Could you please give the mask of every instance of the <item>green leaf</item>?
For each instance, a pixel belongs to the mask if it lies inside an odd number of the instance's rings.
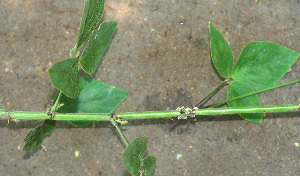
[[[80,28],[78,33],[77,40],[76,49],[77,49],[84,43],[94,30],[101,19],[104,11],[104,0],[85,0],[84,8],[80,25]]]
[[[246,45],[242,51],[238,60],[233,70],[232,79],[242,81],[247,83],[257,90],[263,89],[268,87],[273,86],[282,78],[295,62],[299,56],[299,53],[278,44],[266,41],[262,42],[251,42]]]
[[[147,147],[148,138],[145,134],[145,136],[139,137],[137,138],[129,144],[125,150],[122,155],[123,162],[127,170],[133,175],[139,174],[138,173],[141,168],[142,164],[142,158],[144,155],[146,151]]]
[[[252,87],[248,84],[240,81],[234,81],[230,83],[229,86],[227,94],[227,99],[229,99],[252,92],[254,91]],[[257,106],[261,106],[261,104],[257,95],[258,94],[253,94],[255,95],[248,96],[243,98],[228,102],[228,106],[233,107],[246,107]],[[239,114],[242,118],[250,122],[255,123],[260,123],[262,122],[263,114],[261,113],[242,113],[244,114]]]
[[[78,58],[69,58],[55,63],[48,71],[51,80],[53,84],[56,88],[60,90],[67,96],[72,98],[76,98],[79,92],[79,73],[78,62]]]
[[[231,76],[232,72],[233,64],[233,54],[231,50],[229,45],[220,32],[215,28],[211,22],[210,23],[210,30],[209,28],[210,36],[210,42],[211,54],[212,60],[216,68],[219,73],[223,78],[227,78]]]
[[[67,98],[69,97],[62,95],[60,102],[64,106],[61,106],[56,112],[67,113],[112,113],[129,95],[129,93],[123,90],[94,79],[85,77],[79,79],[79,87],[80,93],[76,99]],[[99,121],[64,121],[70,124],[77,127],[85,126],[91,123],[95,123]]]
[[[24,140],[24,144],[25,143],[22,149],[22,150],[27,152],[35,148],[42,143],[44,135],[49,134],[54,130],[56,122],[55,120],[48,120],[48,119],[43,122],[43,123],[32,130],[28,133]]]
[[[92,73],[96,70],[104,52],[108,45],[117,26],[117,22],[112,21],[110,22],[105,22],[101,24],[100,25],[97,31],[94,32],[91,36],[81,56],[80,57],[80,64],[84,71],[85,71],[89,74],[94,74]]]
[[[145,176],[151,176],[151,175],[155,168],[156,162],[156,157],[152,156],[147,156],[149,157],[146,157],[143,161],[144,164],[143,164],[145,171]]]

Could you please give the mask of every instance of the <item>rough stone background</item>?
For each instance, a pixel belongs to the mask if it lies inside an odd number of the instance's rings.
[[[167,110],[194,104],[222,82],[213,67],[210,56],[208,28],[208,22],[212,21],[229,42],[236,60],[244,45],[251,41],[262,41],[266,40],[278,43],[294,50],[300,52],[300,0],[257,0],[233,1],[217,0],[158,0],[154,1],[140,0],[107,0],[103,21],[115,20],[120,24],[100,65],[93,77],[130,92],[130,96],[115,112]],[[122,128],[129,141],[146,134],[149,138],[148,154],[157,156],[156,175],[300,175],[300,148],[293,143],[300,143],[300,113],[271,113],[261,124],[252,124],[240,119],[238,115],[222,116],[205,116],[197,117],[197,121],[179,122],[172,124],[171,120],[133,121]],[[84,1],[80,0],[67,1],[55,0],[38,1],[34,0],[0,0],[0,109],[32,111],[46,111],[57,92],[50,82],[47,72],[52,64],[69,56],[69,51],[75,44]],[[60,122],[52,134],[45,138],[42,146],[28,153],[22,152],[23,139],[30,130],[42,122],[40,121],[23,121],[17,125],[12,122],[7,125],[7,120],[0,120],[0,149],[1,153],[0,164],[0,175],[120,175],[125,176],[129,175],[122,164],[121,155],[125,147],[112,125],[108,123],[99,123],[93,131],[91,126],[83,128],[75,128]],[[300,94],[299,83],[259,95],[263,105],[284,104],[294,104],[299,103]],[[282,79],[281,83],[299,79],[300,62],[297,61],[290,72]],[[209,103],[224,100],[226,96],[226,87],[212,98]],[[81,154],[76,158],[74,154],[77,149]]]

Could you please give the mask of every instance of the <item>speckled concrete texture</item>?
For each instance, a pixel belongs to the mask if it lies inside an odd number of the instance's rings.
[[[107,0],[103,21],[115,20],[120,24],[101,63],[93,77],[132,93],[129,97],[115,112],[167,110],[194,104],[222,82],[212,65],[209,46],[208,24],[209,20],[218,28],[230,44],[236,60],[243,47],[250,41],[270,41],[279,43],[300,53],[300,0],[257,0],[233,1],[217,0],[158,0],[154,1],[140,0]],[[300,147],[296,147],[294,143],[300,143],[300,112],[270,114],[261,124],[252,124],[240,119],[238,115],[222,116],[200,116],[195,120],[174,122],[167,119],[132,121],[121,129],[130,142],[136,137],[148,135],[149,143],[147,154],[157,156],[157,165],[154,175],[162,176],[169,175],[264,175],[268,176],[281,175],[300,175]],[[84,1],[80,0],[67,1],[55,0],[38,1],[34,0],[0,0],[0,108],[12,110],[45,111],[50,106],[57,92],[50,82],[47,72],[52,64],[69,56],[69,51],[75,44]],[[121,155],[125,146],[112,125],[106,122],[97,124],[95,130],[90,126],[83,128],[75,128],[58,122],[55,131],[44,140],[43,147],[39,147],[28,153],[22,152],[23,139],[30,130],[42,122],[40,121],[23,121],[18,124],[0,120],[0,149],[1,153],[0,166],[0,175],[103,175],[129,175],[122,164]],[[285,104],[299,104],[300,84],[295,84],[259,95],[262,105]],[[296,61],[291,72],[286,74],[281,83],[299,79],[300,73],[300,62]],[[211,103],[226,99],[226,87],[207,102]],[[75,157],[75,151],[80,151],[79,157]]]

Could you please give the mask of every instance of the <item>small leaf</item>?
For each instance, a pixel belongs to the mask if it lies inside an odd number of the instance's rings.
[[[227,99],[233,98],[244,94],[249,93],[254,91],[252,87],[246,83],[239,81],[234,81],[230,83],[229,86],[227,94]],[[249,96],[243,98],[228,102],[228,106],[233,107],[246,107],[257,106],[261,106],[261,104],[257,95],[257,94]],[[255,123],[262,123],[263,113],[241,113],[243,114],[239,114],[242,118],[250,122]]]
[[[129,95],[129,93],[123,90],[94,79],[85,77],[79,79],[79,87],[80,93],[76,99],[67,98],[69,97],[62,95],[60,102],[63,106],[58,109],[57,112],[66,113],[112,113]],[[73,121],[63,121],[77,127],[85,126],[91,123],[95,123],[99,121]]]
[[[233,64],[233,54],[231,50],[229,45],[220,32],[214,27],[212,23],[208,23],[210,24],[210,40],[211,56],[214,64],[216,68],[219,73],[223,78],[227,78],[231,76],[232,72]]]
[[[153,172],[155,168],[156,164],[156,157],[152,156],[149,156],[147,157],[143,160],[144,164],[143,164],[145,171],[145,176],[151,176],[151,175]]]
[[[234,68],[232,76],[232,79],[242,81],[251,85],[254,89],[258,90],[270,87],[275,85],[282,78],[295,62],[299,56],[299,53],[278,44],[266,41],[262,42],[251,42],[246,45],[243,49],[239,58]]]
[[[100,25],[97,31],[94,32],[91,36],[81,56],[80,57],[80,64],[84,71],[85,71],[89,74],[94,74],[92,73],[96,70],[104,52],[108,45],[117,26],[117,22],[112,21],[110,22],[105,22],[101,24]]]
[[[122,155],[123,162],[127,170],[133,175],[139,174],[138,173],[141,168],[142,164],[142,158],[144,155],[146,151],[147,147],[148,138],[145,134],[145,136],[139,137],[137,138],[129,144],[125,150]]]
[[[76,49],[77,49],[84,43],[94,30],[101,19],[104,11],[104,0],[85,0],[84,8],[80,25],[80,27],[77,38],[77,42]]]
[[[22,150],[27,152],[35,148],[42,143],[44,135],[49,134],[54,130],[56,121],[54,120],[48,120],[48,119],[43,122],[43,123],[32,130],[28,133],[24,140],[24,144],[25,143],[22,149]]]
[[[56,88],[60,90],[67,96],[72,98],[76,98],[79,92],[79,73],[78,62],[78,58],[69,58],[55,63],[48,71],[51,80],[53,84]]]

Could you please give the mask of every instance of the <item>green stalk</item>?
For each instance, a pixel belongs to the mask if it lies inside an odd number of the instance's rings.
[[[77,44],[74,46],[75,47],[71,49],[70,52],[70,56],[72,59],[73,55],[72,57],[74,51],[76,50]]]
[[[122,132],[119,126],[116,121],[112,118],[110,118],[111,123],[113,124],[122,138],[124,142],[126,145],[127,147],[129,144]]]
[[[256,94],[268,91],[274,89],[289,85],[291,84],[298,83],[300,82],[300,79],[299,79],[297,80],[296,80],[286,83],[278,85],[264,89],[256,91],[242,95],[229,99],[215,103],[204,107],[202,108],[207,108],[214,107],[227,103],[227,102],[236,100],[242,98]]]
[[[222,108],[200,109],[196,110],[195,115],[205,115],[230,114],[249,113],[268,112],[272,112],[291,111],[300,110],[300,105],[296,104],[291,105],[287,105],[269,106],[259,106],[249,107],[231,108],[233,107],[226,108]],[[122,118],[126,120],[135,119],[143,119],[162,118],[166,118],[180,116],[189,116],[189,114],[183,114],[178,111],[172,110],[174,111],[161,111],[139,112],[131,112],[114,114],[118,117]],[[54,120],[91,120],[106,121],[110,121],[111,114],[105,114],[97,113],[93,114],[83,113],[85,114],[77,113],[55,113]],[[0,117],[18,119],[34,120],[49,119],[49,115],[48,117],[46,112],[32,112],[14,111],[0,110]]]
[[[202,103],[214,93],[220,89],[226,84],[228,83],[228,80],[226,80],[224,81],[212,91],[208,94],[201,100],[196,104],[195,103],[194,107],[197,107]]]
[[[51,113],[55,112],[59,103],[59,101],[61,97],[62,92],[59,90],[59,92],[54,104],[53,105],[49,111],[49,113]]]

